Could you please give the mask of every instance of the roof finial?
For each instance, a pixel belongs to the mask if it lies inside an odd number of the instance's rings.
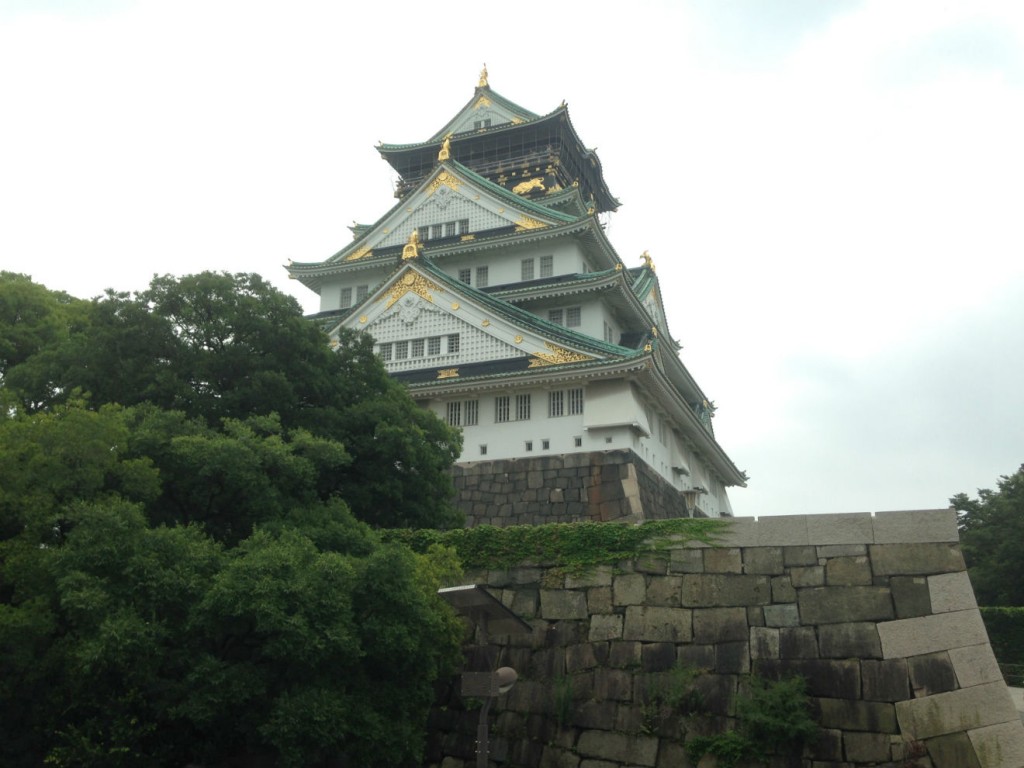
[[[478,87],[489,87],[488,78],[488,72],[485,62],[481,71],[478,84]]]
[[[419,239],[418,230],[414,228],[409,238],[408,242],[404,245],[402,253],[402,259],[405,260],[415,259],[419,256],[422,245]]]
[[[437,158],[439,162],[450,160],[450,135],[445,137]]]
[[[644,266],[648,267],[652,272],[656,271],[652,258],[646,249],[641,255],[641,257],[644,261]]]

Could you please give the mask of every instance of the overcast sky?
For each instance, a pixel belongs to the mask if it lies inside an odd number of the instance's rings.
[[[945,507],[952,494],[992,486],[1024,460],[1024,2],[863,0],[677,0],[673,2],[380,3],[147,0],[0,0],[0,266],[80,297],[145,288],[154,273],[186,274],[207,269],[258,272],[316,312],[317,297],[286,277],[284,262],[323,260],[351,240],[347,224],[374,221],[392,205],[393,172],[373,148],[377,142],[416,142],[431,136],[470,98],[484,61],[494,90],[536,113],[548,113],[564,99],[583,142],[598,149],[609,187],[623,205],[608,221],[608,235],[628,266],[648,249],[655,262],[684,362],[717,406],[717,438],[751,482],[730,494],[739,516]]]

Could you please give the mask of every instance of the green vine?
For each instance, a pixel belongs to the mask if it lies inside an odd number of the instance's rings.
[[[445,531],[426,529],[388,529],[380,532],[384,541],[399,541],[419,552],[425,552],[431,544],[441,544],[453,547],[465,568],[508,568],[527,564],[560,566],[569,571],[578,571],[666,549],[670,545],[693,540],[713,546],[716,535],[723,532],[729,521],[720,519],[682,519],[648,521],[639,525],[582,522],[502,527],[483,526]]]

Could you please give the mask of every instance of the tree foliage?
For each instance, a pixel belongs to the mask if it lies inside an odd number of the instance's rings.
[[[282,766],[314,766],[340,760],[352,765],[393,766],[417,762],[435,679],[457,659],[462,626],[436,596],[437,588],[459,569],[452,550],[437,546],[419,555],[402,544],[382,542],[374,525],[456,525],[447,470],[459,449],[458,434],[417,406],[386,376],[366,338],[346,335],[336,352],[288,299],[251,274],[155,278],[149,291],[133,296],[111,292],[89,303],[47,291],[26,278],[5,273],[0,278],[0,727],[0,764],[15,766],[151,766],[262,761]]]
[[[958,510],[961,541],[964,555],[978,602],[988,606],[1024,606],[1024,554],[1020,545],[1024,538],[1024,465],[1013,474],[999,478],[997,490],[979,489],[977,498],[971,498],[962,492],[950,499],[950,504]]]

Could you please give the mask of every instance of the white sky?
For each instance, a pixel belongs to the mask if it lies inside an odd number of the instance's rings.
[[[373,148],[378,141],[419,142],[435,132],[470,98],[483,61],[495,91],[541,114],[566,101],[583,142],[598,149],[610,189],[624,204],[610,219],[608,235],[629,266],[647,249],[655,261],[684,361],[717,405],[716,435],[751,483],[731,493],[735,513],[749,515],[945,507],[951,494],[993,485],[1024,462],[1024,3],[920,0],[687,0],[672,2],[379,3],[188,0],[0,0],[0,266],[80,297],[145,288],[154,273],[186,274],[206,269],[258,272],[316,312],[316,296],[285,278],[284,261],[321,261],[350,240],[348,223],[373,221],[392,205],[393,172]]]

